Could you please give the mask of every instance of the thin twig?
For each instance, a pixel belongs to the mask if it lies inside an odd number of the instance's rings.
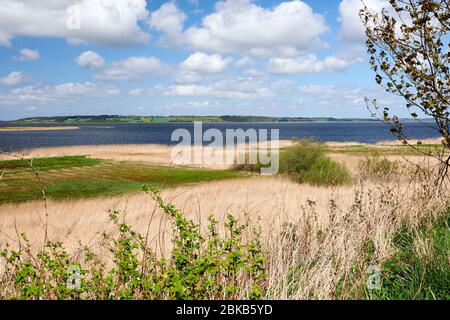
[[[44,228],[44,246],[46,245],[48,238],[48,207],[46,194],[44,185],[41,178],[39,173],[34,167],[32,163],[32,160],[28,161],[23,157],[13,154],[3,150],[0,150],[0,154],[2,154],[19,160],[26,164],[32,171],[34,174],[39,184],[41,193],[41,197],[44,203],[45,217],[45,222],[42,222],[42,220],[39,215],[39,217],[40,221]],[[2,175],[3,177],[3,172]]]

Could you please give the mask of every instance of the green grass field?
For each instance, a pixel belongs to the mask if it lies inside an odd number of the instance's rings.
[[[30,161],[42,180],[48,197],[54,199],[85,198],[101,196],[112,196],[139,191],[143,185],[151,185],[161,187],[171,187],[183,184],[248,176],[248,174],[241,173],[230,170],[217,170],[195,169],[180,167],[167,167],[134,162],[121,162],[92,159],[82,156],[69,156],[67,157],[41,158]],[[0,161],[0,203],[26,201],[41,198],[41,191],[40,186],[33,172],[26,163],[20,160],[11,160],[9,161]]]

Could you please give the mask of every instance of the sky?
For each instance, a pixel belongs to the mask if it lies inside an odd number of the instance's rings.
[[[362,0],[304,0],[282,1],[266,0],[180,1],[110,0],[0,0],[0,121],[39,116],[115,114],[124,115],[248,115],[322,117],[370,117],[363,98],[377,98],[380,105],[388,107],[402,115],[402,102],[378,88],[368,64],[363,27],[358,16]],[[375,11],[386,5],[386,0],[364,0]]]

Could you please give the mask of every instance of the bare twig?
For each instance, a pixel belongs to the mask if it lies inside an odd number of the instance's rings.
[[[40,221],[44,228],[44,246],[45,246],[48,240],[48,207],[46,193],[45,188],[39,173],[34,167],[32,163],[32,159],[30,162],[23,157],[10,153],[6,151],[0,150],[0,154],[2,154],[19,160],[26,164],[27,167],[31,169],[31,170],[35,176],[40,188],[41,194],[41,200],[42,198],[44,205],[45,217],[45,221],[44,223],[39,215],[39,217]],[[3,177],[3,172],[2,175]]]

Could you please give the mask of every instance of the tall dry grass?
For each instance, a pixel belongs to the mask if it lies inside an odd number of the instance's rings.
[[[260,231],[264,251],[267,257],[268,287],[266,298],[281,299],[326,299],[360,297],[356,289],[365,284],[367,266],[379,265],[393,253],[392,239],[395,232],[403,225],[413,228],[422,223],[431,222],[448,206],[449,189],[437,189],[425,175],[412,181],[401,179],[393,181],[374,182],[360,177],[355,185],[347,185],[335,187],[317,187],[298,184],[280,177],[258,177],[247,179],[213,182],[165,190],[162,194],[166,201],[173,203],[189,217],[206,229],[207,215],[214,214],[222,223],[228,213],[249,224],[246,236],[251,237],[256,229]],[[101,254],[108,260],[108,252],[101,247],[100,232],[113,230],[107,215],[107,210],[120,210],[124,212],[124,219],[144,235],[148,232],[151,245],[159,255],[169,255],[171,228],[167,218],[148,195],[141,194],[114,198],[48,202],[48,239],[63,241],[67,249],[76,255],[79,241]],[[41,224],[44,212],[42,203],[38,201],[0,206],[0,248],[8,243],[17,247],[18,235],[24,231],[35,247],[39,247],[44,237],[44,229]]]

